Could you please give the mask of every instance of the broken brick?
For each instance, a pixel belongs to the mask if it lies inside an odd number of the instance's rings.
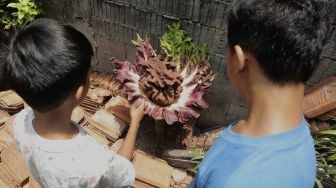
[[[117,140],[126,129],[126,124],[121,120],[115,116],[104,109],[102,109],[98,111],[91,117],[91,121],[94,126],[106,134],[111,137],[115,140]]]
[[[31,174],[26,165],[25,162],[22,157],[15,144],[16,143],[11,143],[1,154],[1,161],[7,168],[7,170],[8,174],[12,177],[15,182],[15,186],[21,187],[25,185],[31,181],[30,185],[35,185],[35,188],[38,184],[34,178]]]
[[[106,109],[112,113],[119,118],[127,122],[128,123],[130,123],[131,119],[130,114],[130,109],[128,105],[128,101],[125,99],[119,96],[117,96],[112,98],[106,103],[105,108]]]
[[[117,152],[118,152],[120,148],[124,142],[124,139],[120,139],[116,141],[110,148],[112,151]]]
[[[321,115],[316,118],[323,121],[327,121],[332,119],[336,120],[336,110],[332,110],[334,111],[331,111],[322,115]]]
[[[171,176],[173,171],[173,168],[166,163],[166,162],[162,160],[144,153],[145,152],[137,151],[133,160],[134,167],[136,172],[136,178],[144,182],[157,187],[169,187],[170,185]]]
[[[316,89],[305,96],[303,102],[303,111],[304,115],[308,118],[313,118],[324,114],[335,109],[336,107],[336,76],[335,78],[321,85]]]
[[[133,185],[131,186],[134,188],[154,188],[156,187],[151,185],[136,179]]]

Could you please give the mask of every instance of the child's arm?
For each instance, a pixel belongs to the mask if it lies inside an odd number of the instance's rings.
[[[144,115],[144,103],[143,103],[137,108],[131,108],[131,120],[130,127],[126,136],[124,142],[120,148],[118,152],[118,154],[130,160],[132,159],[134,147],[138,131],[139,127],[140,127],[140,123]]]

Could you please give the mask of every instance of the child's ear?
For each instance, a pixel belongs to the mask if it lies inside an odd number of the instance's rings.
[[[78,104],[87,94],[89,89],[90,84],[90,80],[88,76],[87,79],[85,83],[85,84],[80,85],[77,90],[76,90],[74,94],[74,98]]]
[[[240,72],[244,71],[247,67],[247,60],[248,60],[246,55],[243,50],[241,46],[237,45],[235,45],[234,48],[235,53],[234,53],[236,57],[238,65],[237,63],[237,71]]]

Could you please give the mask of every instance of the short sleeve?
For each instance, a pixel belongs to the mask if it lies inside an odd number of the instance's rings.
[[[101,187],[129,187],[133,185],[135,178],[135,171],[133,166],[131,162],[125,158],[117,154],[110,150],[110,154],[113,153],[113,155],[110,155],[108,159],[107,158],[107,163],[108,167],[103,176],[101,182]]]

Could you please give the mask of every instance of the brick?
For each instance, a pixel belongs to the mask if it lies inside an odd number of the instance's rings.
[[[200,24],[195,24],[194,26],[194,30],[192,34],[192,36],[196,44],[199,44],[200,42],[201,31],[201,27]]]
[[[318,90],[321,86],[329,83],[335,80],[336,78],[336,77],[332,76],[334,77],[330,77],[324,80],[323,80],[317,84],[310,87],[307,87],[305,91],[305,95],[307,95],[312,92]]]
[[[126,60],[131,61],[129,62],[134,62],[136,58],[136,53],[137,51],[135,46],[133,45],[127,45],[126,48],[127,49],[126,54]]]
[[[152,0],[153,2],[153,11],[158,12],[159,12],[160,8],[160,3],[161,1],[156,0]]]
[[[136,178],[144,182],[157,187],[169,187],[170,183],[171,176],[173,171],[173,168],[166,163],[164,161],[139,151],[137,151],[133,160],[133,164],[136,172]]]
[[[10,186],[6,184],[3,180],[0,179],[0,187],[3,188],[10,188]]]
[[[161,35],[163,32],[162,26],[163,22],[163,17],[161,15],[157,15],[156,20],[156,33],[154,34],[159,35]]]
[[[95,125],[89,124],[85,126],[83,126],[83,129],[98,142],[101,144],[105,145],[109,145],[113,140],[113,138],[109,138],[108,135],[106,135],[101,131],[94,126]]]
[[[180,16],[179,15],[179,7],[183,6],[183,4],[181,2],[186,0],[171,0],[172,4],[172,9],[171,16],[176,17]],[[184,10],[183,12],[185,12]]]
[[[123,24],[125,24],[126,14],[126,7],[120,7],[119,10],[120,17],[118,21],[118,23]],[[128,8],[127,9],[128,11]]]
[[[207,25],[209,10],[210,8],[210,4],[208,2],[210,1],[200,1],[202,2],[201,5],[200,10],[201,8],[200,19],[200,23],[203,25]]]
[[[332,79],[334,80],[320,86],[319,88],[305,96],[303,102],[303,112],[306,117],[311,118],[321,115],[335,109],[336,107],[336,79]]]
[[[99,46],[98,51],[98,52],[103,53],[110,56],[110,58],[114,57],[119,59],[120,60],[124,60],[125,58],[125,45],[123,42],[111,40],[103,37],[97,37],[97,45]]]
[[[33,181],[37,182],[36,181],[28,169],[20,153],[16,147],[15,143],[11,143],[1,154],[1,160],[6,167],[7,165],[8,171],[8,173],[11,175],[17,186],[22,186],[26,184],[27,180],[33,182]]]
[[[95,66],[95,70],[104,71],[113,70],[113,67],[110,60],[112,56],[108,55],[105,54],[98,51],[97,55],[96,53],[97,59],[97,64]]]
[[[207,30],[206,39],[206,41],[202,44],[206,44],[208,48],[208,50],[212,49],[214,39],[215,33],[216,32],[215,29],[208,28]],[[201,43],[200,45],[202,45]]]
[[[162,15],[166,14],[166,1],[168,0],[160,0],[159,5],[159,14]]]
[[[225,31],[223,34],[222,32],[220,38],[219,42],[220,41],[218,46],[218,50],[215,52],[223,55],[226,55],[226,51],[227,39],[227,34]]]
[[[100,109],[102,110],[99,110],[91,117],[90,122],[96,126],[94,127],[96,127],[104,133],[109,136],[115,140],[119,139],[119,138],[123,133],[126,129],[126,124],[120,119],[115,116],[104,109]]]
[[[137,178],[132,186],[134,188],[155,188],[155,186],[153,186],[144,182],[143,182],[139,180]]]
[[[201,12],[200,13],[201,9],[201,0],[194,0],[193,9],[192,17],[192,21],[196,22],[200,22],[200,18]]]
[[[209,9],[207,16],[207,23],[205,24],[206,26],[215,27],[215,24],[214,24],[216,17],[216,13],[218,9],[218,3],[214,2],[215,1],[211,1],[208,3]]]
[[[317,119],[324,121],[332,120],[336,120],[336,110],[332,110],[334,111],[327,112],[327,113],[317,117]]]
[[[116,141],[110,148],[111,150],[117,153],[124,142],[124,139],[120,139]]]
[[[209,149],[219,137],[223,131],[224,129],[224,127],[220,127],[212,130],[207,131],[198,136],[194,136],[192,139],[196,146],[206,149]]]
[[[127,122],[128,123],[132,122],[131,121],[130,113],[130,109],[129,108],[122,105],[115,105],[117,106],[113,106],[109,107],[109,111],[116,116],[121,119]]]

